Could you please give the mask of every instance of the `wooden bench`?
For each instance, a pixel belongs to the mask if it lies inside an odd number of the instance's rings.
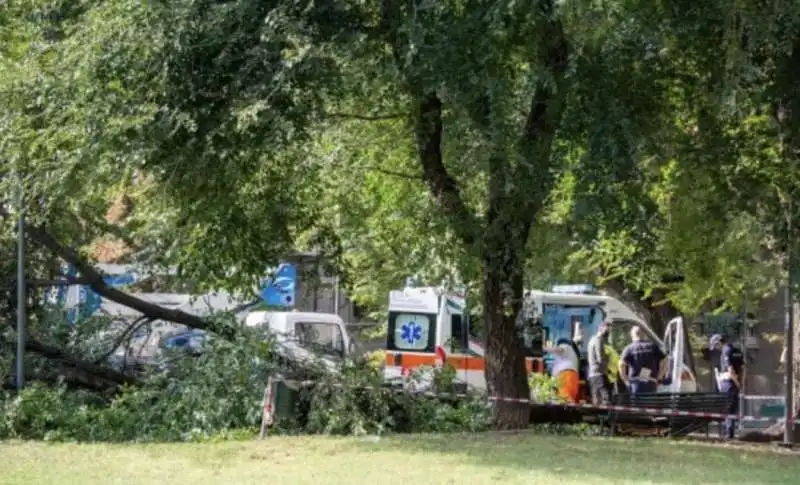
[[[696,416],[683,416],[669,415],[670,411],[676,412],[680,411],[698,413],[704,413],[725,414],[729,406],[730,398],[726,393],[646,393],[633,396],[626,394],[620,394],[612,397],[612,405],[644,408],[661,411],[665,414],[653,412],[649,413],[611,410],[608,414],[608,419],[613,436],[619,424],[642,426],[650,428],[655,428],[663,434],[674,437],[685,436],[691,433],[704,430],[708,434],[708,427],[711,422],[720,421],[720,417]]]

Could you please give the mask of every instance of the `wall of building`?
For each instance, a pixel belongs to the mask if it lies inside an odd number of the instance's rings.
[[[305,311],[337,314],[346,322],[355,322],[354,306],[347,296],[345,291],[338,283],[338,279],[333,272],[327,269],[320,257],[312,253],[303,253],[295,256],[289,260],[295,265],[297,270],[296,295],[297,302],[296,307],[298,311]]]
[[[762,301],[757,310],[756,314],[758,321],[755,333],[759,344],[759,350],[749,352],[749,373],[747,378],[746,389],[747,394],[781,395],[785,392],[784,377],[783,373],[780,369],[780,358],[783,347],[783,338],[785,322],[785,306],[783,294],[783,288],[777,294]]]

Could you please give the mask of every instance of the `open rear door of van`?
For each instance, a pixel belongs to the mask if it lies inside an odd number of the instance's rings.
[[[667,325],[663,340],[668,356],[668,360],[669,370],[667,376],[666,383],[660,390],[664,392],[678,393],[681,392],[696,392],[697,388],[696,379],[691,369],[687,364],[687,352],[691,350],[686,348],[686,332],[683,318],[679,316],[672,319]]]

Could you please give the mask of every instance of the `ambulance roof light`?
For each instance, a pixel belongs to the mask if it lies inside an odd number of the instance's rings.
[[[571,285],[554,285],[551,290],[553,293],[566,294],[582,294],[586,295],[591,294],[595,294],[597,293],[593,285],[587,284],[575,284]]]

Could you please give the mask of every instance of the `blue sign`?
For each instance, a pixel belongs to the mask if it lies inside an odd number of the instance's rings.
[[[410,322],[402,325],[401,328],[401,339],[405,341],[410,345],[413,345],[422,339],[422,327],[415,320]]]
[[[276,271],[274,277],[265,279],[263,285],[260,295],[261,299],[269,306],[280,307],[293,307],[295,304],[295,292],[297,276],[295,267],[291,264],[284,263],[279,266]]]

